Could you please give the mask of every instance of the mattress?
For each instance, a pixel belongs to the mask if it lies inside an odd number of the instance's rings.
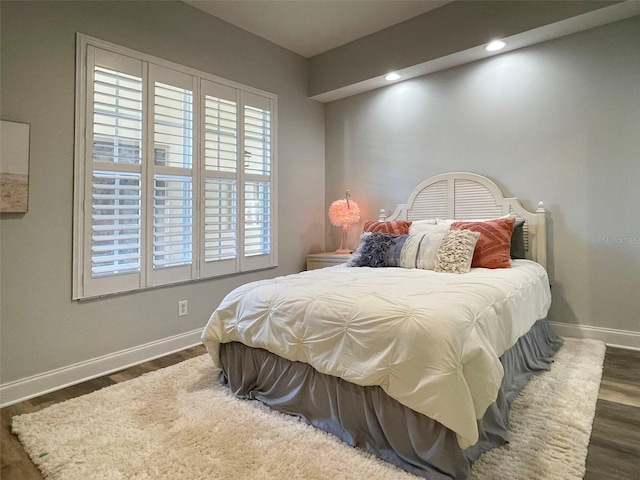
[[[551,299],[546,271],[539,265],[529,260],[514,260],[510,269],[475,269],[464,275],[440,273],[425,270],[393,268],[350,268],[342,265],[248,284],[230,292],[212,315],[203,333],[203,340],[215,364],[220,366],[220,345],[235,342],[272,353],[288,361],[308,364],[316,371],[363,387],[376,386],[398,403],[437,422],[453,433],[460,448],[466,449],[477,443],[480,437],[478,422],[498,398],[505,371],[500,359],[539,319],[546,317]]]

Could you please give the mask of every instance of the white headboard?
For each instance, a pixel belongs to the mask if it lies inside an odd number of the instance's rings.
[[[524,238],[527,258],[536,261],[546,268],[547,263],[546,246],[546,211],[541,201],[535,213],[527,210],[519,203],[518,198],[506,198],[495,183],[486,177],[473,173],[453,172],[434,176],[422,182],[414,189],[406,203],[398,205],[393,213],[387,216],[383,209],[380,213],[379,221],[435,219],[436,218],[465,220],[495,218],[508,214],[524,220]]]

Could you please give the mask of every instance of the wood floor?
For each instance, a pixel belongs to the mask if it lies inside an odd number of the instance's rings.
[[[635,351],[607,348],[602,378],[588,453],[585,480],[633,480],[640,479],[640,351]]]
[[[587,459],[586,480],[635,480],[640,478],[640,352],[611,348],[607,348],[602,380]],[[20,443],[10,430],[11,418],[16,415],[36,411],[55,403],[61,402],[140,375],[205,353],[204,347],[199,346],[74,386],[1,409],[1,433],[0,442],[2,480],[34,480],[43,478],[22,448]]]

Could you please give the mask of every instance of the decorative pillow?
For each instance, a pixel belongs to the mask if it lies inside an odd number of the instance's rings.
[[[465,230],[450,230],[445,233],[438,249],[435,261],[434,271],[448,273],[466,273],[470,271],[475,248],[481,233]]]
[[[435,266],[435,259],[437,251],[445,232],[438,233],[417,235],[405,235],[396,237],[388,250],[387,265],[396,267],[407,268],[416,268],[428,270],[433,270]]]
[[[526,252],[524,240],[524,232],[523,227],[526,220],[516,220],[514,224],[514,229],[511,238],[510,258],[514,259],[526,259]]]
[[[345,264],[349,267],[390,267],[415,268],[454,273],[464,273],[469,272],[475,246],[480,234],[476,232],[461,230],[449,230],[439,233],[416,235],[394,235],[366,232],[362,234],[358,248]]]
[[[436,225],[445,225],[450,227],[453,223],[458,222],[483,222],[501,219],[510,218],[513,216],[511,214],[507,214],[500,217],[480,219],[446,219],[436,218]]]
[[[524,239],[524,231],[523,227],[526,220],[516,219],[514,225],[514,230],[511,239],[511,244],[510,257],[513,259],[526,259],[526,251]],[[444,219],[436,218],[436,224],[442,226],[446,226],[450,227],[453,223],[461,221],[466,222],[483,222],[500,219],[508,218],[512,218],[512,214],[509,214],[504,216],[492,219],[455,220],[451,219]],[[410,230],[411,235],[411,229],[417,222],[414,221]]]
[[[359,244],[355,252],[347,259],[346,267],[371,267],[375,268],[387,266],[386,261],[388,251],[394,236],[381,233],[366,232],[361,235]]]
[[[398,220],[398,221],[387,222],[371,221],[365,222],[363,232],[382,233],[400,235],[404,235],[408,234],[409,228],[412,223],[411,221]]]
[[[417,235],[429,233],[442,233],[448,230],[450,226],[441,225],[437,225],[435,220],[422,220],[418,221],[413,221],[408,231],[408,235]]]
[[[430,219],[416,220],[412,221],[412,225],[436,225],[437,223],[437,218],[434,218]]]
[[[454,222],[451,226],[451,230],[469,230],[480,233],[473,256],[472,267],[497,268],[510,268],[510,258],[511,237],[514,228],[515,218],[510,217],[482,222]]]

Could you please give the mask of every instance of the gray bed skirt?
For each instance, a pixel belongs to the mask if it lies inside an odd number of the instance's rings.
[[[460,450],[454,433],[437,422],[406,407],[390,397],[378,386],[362,387],[338,378],[320,373],[307,364],[289,361],[265,350],[251,348],[236,342],[221,345],[220,356],[222,367],[220,378],[237,397],[260,401],[281,412],[297,416],[316,427],[335,435],[348,444],[365,450],[405,470],[428,479],[468,479],[473,462],[484,452],[507,442],[509,426],[508,412],[511,403],[533,375],[549,369],[554,355],[563,343],[552,331],[547,320],[542,318],[501,357],[505,373],[497,401],[491,405],[478,424],[480,435],[478,443],[466,450]]]

